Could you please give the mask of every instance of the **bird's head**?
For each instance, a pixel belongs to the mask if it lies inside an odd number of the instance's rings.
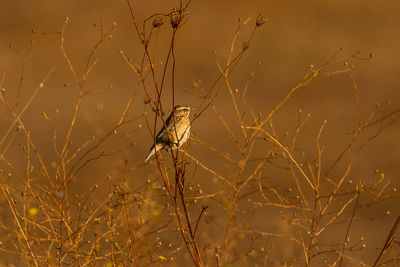
[[[194,110],[194,108],[192,108],[186,105],[176,105],[174,108],[174,112],[175,116],[184,116],[188,117],[190,113],[190,112]]]

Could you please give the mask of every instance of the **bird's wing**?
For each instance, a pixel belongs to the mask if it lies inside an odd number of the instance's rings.
[[[172,112],[165,122],[165,126],[164,124],[161,129],[158,133],[156,137],[156,142],[168,142],[168,138],[166,132],[166,125],[168,128],[168,126],[173,119],[173,115]]]
[[[176,127],[180,127],[179,126],[182,120],[182,118],[178,116],[175,116],[175,120],[174,122],[174,117],[172,112],[165,122],[165,124],[162,128],[157,135],[156,140],[158,142],[162,142],[169,143],[171,138],[169,136],[168,138],[167,129],[170,136],[171,135],[172,139],[175,139],[176,134],[174,130],[172,130]],[[167,127],[167,128],[165,127],[166,125]]]

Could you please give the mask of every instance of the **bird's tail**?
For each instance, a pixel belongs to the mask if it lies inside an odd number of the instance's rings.
[[[164,146],[164,145],[159,143],[154,146],[155,145],[153,145],[150,150],[150,151],[146,157],[145,162],[145,163],[148,162],[148,161],[155,153],[165,147]]]

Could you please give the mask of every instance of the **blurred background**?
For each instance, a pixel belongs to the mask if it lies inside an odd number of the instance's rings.
[[[260,13],[267,17],[267,22],[257,32],[250,48],[232,76],[232,84],[241,91],[252,72],[255,76],[250,83],[247,94],[250,105],[264,116],[303,78],[310,65],[321,66],[341,48],[340,55],[347,56],[359,51],[359,57],[366,58],[372,53],[372,60],[351,60],[355,67],[352,74],[357,82],[361,106],[361,117],[364,122],[377,103],[383,106],[390,100],[387,112],[400,108],[400,97],[398,85],[400,34],[400,3],[394,0],[318,1],[261,1],[215,0],[211,1],[191,1],[189,14],[176,39],[176,103],[185,103],[195,107],[202,101],[192,96],[193,81],[198,82],[207,90],[219,74],[212,50],[216,51],[217,58],[222,61],[226,60],[239,19],[254,18]],[[85,90],[92,93],[83,99],[76,126],[72,135],[74,150],[93,136],[101,137],[116,125],[137,81],[137,77],[122,58],[121,50],[136,63],[140,64],[143,51],[133,26],[126,1],[56,1],[50,0],[28,1],[2,1],[0,6],[0,75],[4,75],[4,86],[7,96],[18,110],[25,105],[40,82],[54,65],[55,70],[22,117],[35,143],[49,166],[58,160],[54,152],[52,124],[44,117],[55,118],[57,108],[60,112],[57,120],[58,146],[62,146],[79,91],[60,50],[60,33],[65,17],[70,17],[65,33],[65,48],[78,75],[82,74],[89,55],[99,38],[102,27],[106,30],[116,24],[109,47],[87,80]],[[312,116],[299,140],[299,149],[316,156],[315,138],[324,119],[328,122],[320,142],[326,146],[326,162],[332,162],[345,147],[351,138],[350,133],[357,127],[357,112],[352,80],[345,74],[319,78],[297,92],[293,97],[276,115],[274,122],[278,135],[294,132],[299,108]],[[107,143],[104,150],[110,152],[121,150],[120,154],[101,159],[83,169],[79,174],[80,180],[71,184],[71,194],[92,185],[124,164],[131,166],[141,164],[153,140],[142,116],[125,125],[112,142]],[[377,168],[394,187],[399,186],[400,122],[395,120],[377,139],[372,140],[356,160],[352,180],[369,179]],[[193,125],[193,132],[195,136],[227,153],[232,153],[230,141],[212,110],[208,109]],[[393,203],[378,210],[377,215],[390,210],[392,214],[379,221],[382,231],[368,236],[373,247],[371,255],[366,255],[365,260],[370,263],[377,253],[376,247],[381,246],[399,210]],[[132,1],[138,23],[156,12],[167,13],[178,1]],[[148,164],[126,177],[134,187],[146,179],[159,175],[155,165]],[[21,157],[20,144],[27,141],[17,137],[6,153],[6,158],[20,168],[26,166],[25,158]],[[171,28],[163,24],[158,43],[158,63],[164,60],[170,38]],[[144,92],[140,87],[128,116],[129,120],[136,118],[145,112]],[[234,115],[229,93],[224,89],[216,101],[221,112]],[[12,121],[3,105],[0,109],[0,134],[5,133]],[[193,143],[187,151],[205,160],[210,155]],[[198,175],[193,183],[201,183],[204,189],[212,193],[211,181]],[[251,27],[244,27],[238,43],[239,49],[250,33]],[[166,92],[165,107],[171,111],[170,97]],[[236,118],[227,116],[228,122],[234,125]],[[170,87],[170,79],[167,79],[166,90]],[[224,168],[210,161],[211,166]],[[362,233],[367,227],[355,230]],[[20,94],[20,103],[15,103]]]

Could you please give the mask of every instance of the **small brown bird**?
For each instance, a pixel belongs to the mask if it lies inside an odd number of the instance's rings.
[[[191,125],[189,117],[190,112],[194,109],[186,105],[176,105],[170,115],[165,122],[165,124],[156,136],[156,140],[155,145],[153,144],[145,160],[146,163],[157,151],[159,151],[164,148],[169,150],[171,144],[173,151],[180,147],[188,140],[190,135]]]

